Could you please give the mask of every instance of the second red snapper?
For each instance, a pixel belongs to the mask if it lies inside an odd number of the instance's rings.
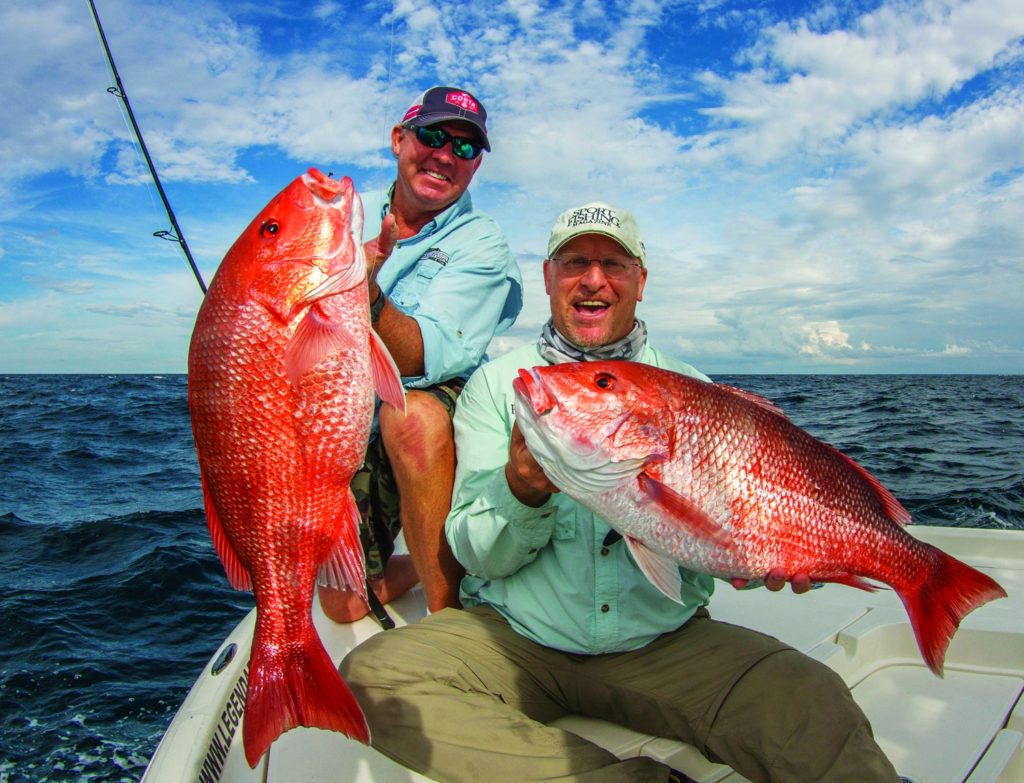
[[[865,578],[892,585],[905,605],[924,660],[940,676],[946,649],[962,618],[976,607],[1007,594],[993,579],[904,531],[911,516],[888,490],[853,460],[794,425],[773,404],[753,394],[638,363],[611,361],[561,364],[521,370],[515,382],[517,422],[529,448],[551,482],[622,533],[639,567],[669,597],[679,601],[679,566],[725,578],[761,579],[773,568],[783,568],[788,576],[807,572],[812,579],[874,589]]]
[[[246,758],[252,768],[280,734],[298,725],[335,729],[363,742],[370,741],[363,713],[330,659],[313,626],[311,608],[317,578],[362,592],[365,580],[356,506],[348,485],[364,456],[373,417],[375,386],[383,399],[404,409],[404,395],[396,365],[370,326],[365,260],[361,243],[362,207],[350,179],[336,181],[312,169],[278,194],[242,233],[222,261],[199,311],[189,350],[189,403],[210,533],[232,586],[255,591],[257,618],[252,645],[243,729]]]

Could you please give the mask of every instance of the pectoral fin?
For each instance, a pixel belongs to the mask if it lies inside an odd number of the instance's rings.
[[[653,503],[661,508],[669,520],[678,523],[688,534],[730,551],[736,551],[736,544],[730,533],[717,521],[690,500],[646,473],[642,471],[637,478],[640,489]]]
[[[370,351],[372,375],[375,388],[380,399],[405,413],[405,392],[397,366],[386,346],[373,329],[370,329]]]
[[[626,544],[635,562],[651,583],[670,599],[678,603],[683,604],[681,596],[682,580],[679,571],[679,564],[667,557],[651,549],[638,539],[626,537]]]
[[[309,369],[317,364],[330,354],[345,349],[354,349],[358,347],[355,337],[344,325],[332,322],[323,314],[319,307],[313,306],[304,316],[289,341],[284,354],[284,363],[285,369],[293,385],[297,386],[301,378]]]

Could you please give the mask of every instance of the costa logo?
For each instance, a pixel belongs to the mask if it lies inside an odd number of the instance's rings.
[[[467,111],[478,113],[479,109],[477,102],[468,94],[464,92],[452,92],[447,94],[446,99],[447,102],[460,108]]]

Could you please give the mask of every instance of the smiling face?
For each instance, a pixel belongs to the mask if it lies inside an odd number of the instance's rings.
[[[424,224],[453,203],[465,192],[483,159],[482,154],[471,161],[454,156],[450,142],[439,148],[431,148],[419,142],[414,131],[395,126],[392,131],[392,149],[398,160],[398,175],[392,209],[401,224],[417,231]],[[453,121],[430,127],[439,127],[453,136],[476,139],[473,126],[464,122]]]
[[[636,303],[642,300],[642,295],[648,271],[636,262],[622,278],[608,279],[600,265],[593,262],[582,275],[569,273],[555,260],[549,259],[544,262],[545,289],[549,296],[554,327],[565,337],[580,348],[591,349],[614,342],[628,335],[634,326]],[[614,240],[601,234],[584,234],[574,238],[561,247],[554,256],[561,258],[582,257],[593,259],[631,259],[630,254]]]

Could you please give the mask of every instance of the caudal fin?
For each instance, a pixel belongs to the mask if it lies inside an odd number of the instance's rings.
[[[243,739],[246,758],[252,769],[280,734],[298,726],[308,726],[338,731],[365,744],[369,744],[369,730],[360,706],[333,664],[315,631],[310,631],[304,643],[284,646],[271,651],[254,643],[249,675],[243,729]]]
[[[929,575],[916,589],[898,589],[908,613],[922,655],[929,668],[938,676],[942,676],[946,650],[961,621],[968,613],[991,600],[1007,596],[1005,590],[989,576],[929,545],[935,556]]]

